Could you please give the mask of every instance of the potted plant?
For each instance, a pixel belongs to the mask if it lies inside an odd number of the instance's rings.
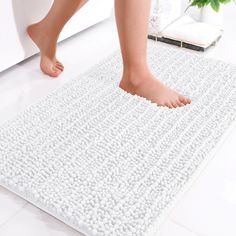
[[[221,4],[226,4],[230,2],[232,2],[232,0],[190,0],[191,4],[191,6],[196,6],[200,8],[202,8],[210,5],[212,9],[216,12],[219,12]]]
[[[222,4],[226,4],[231,2],[235,0],[190,0],[190,6],[196,6],[201,9],[200,17],[201,21],[219,26],[219,27],[223,28],[223,19]]]

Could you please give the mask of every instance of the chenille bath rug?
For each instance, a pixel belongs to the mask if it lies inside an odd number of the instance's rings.
[[[143,98],[129,94],[117,87],[121,76],[121,57],[118,51],[86,73],[76,78],[50,94],[2,126],[0,134],[0,184],[87,236],[158,236],[156,232],[162,221],[179,197],[207,162],[233,124],[236,117],[236,67],[220,61],[211,60],[186,51],[149,41],[148,48],[148,61],[154,74],[166,84],[192,99],[192,104],[185,107],[174,109],[159,107]]]

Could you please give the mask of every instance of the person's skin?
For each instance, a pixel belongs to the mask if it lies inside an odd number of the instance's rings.
[[[167,87],[154,77],[150,71],[147,64],[147,46],[148,24],[150,10],[151,0],[115,0],[115,13],[123,61],[123,74],[119,87],[132,94],[135,94],[150,100],[160,106],[166,106],[170,108],[174,108],[186,105],[191,103],[190,99],[183,96]],[[48,14],[43,20],[36,24],[29,26],[27,30],[29,35],[39,48],[41,53],[41,61],[40,65],[43,72],[51,76],[56,77],[63,71],[64,67],[56,58],[56,45],[58,37],[65,24],[73,15],[86,1],[84,0],[54,0],[54,3]]]
[[[54,0],[53,4],[50,10],[46,16],[39,22],[35,24],[29,26],[27,29],[28,34],[40,50],[41,57],[40,66],[41,70],[46,74],[52,77],[57,77],[64,69],[63,64],[57,60],[56,55],[56,51],[57,41],[60,34],[63,28],[69,19],[88,1],[86,0]]]

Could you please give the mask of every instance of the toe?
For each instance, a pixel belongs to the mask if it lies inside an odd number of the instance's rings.
[[[174,108],[174,107],[171,102],[167,102],[163,104],[165,105],[163,106],[170,108],[170,109],[173,108]]]
[[[59,69],[55,67],[53,67],[50,69],[44,70],[44,73],[52,77],[58,77],[61,73],[62,71]]]
[[[56,64],[57,64],[64,68],[64,66],[60,61],[56,60]]]
[[[181,96],[180,95],[179,100],[180,102],[185,105],[189,104],[189,99],[185,98],[187,97]]]
[[[191,100],[187,98],[187,104],[190,104],[191,102]]]
[[[182,107],[186,105],[179,100],[175,103],[177,103],[178,107]]]
[[[56,60],[56,64],[55,62],[56,67],[62,71],[64,70],[64,66],[60,61]]]
[[[57,69],[61,70],[62,72],[64,70],[64,66],[60,64],[56,63],[56,65],[55,65]]]
[[[177,108],[178,106],[177,101],[172,101],[171,103],[173,108]]]
[[[60,75],[62,71],[55,66],[55,67],[52,68],[52,72],[51,75],[55,77],[59,76]]]

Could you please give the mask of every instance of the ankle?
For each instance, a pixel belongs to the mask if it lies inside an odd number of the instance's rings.
[[[138,67],[136,68],[129,68],[124,69],[122,79],[123,81],[133,85],[134,86],[138,86],[144,82],[146,82],[150,77],[151,79],[151,74],[148,68],[146,67]]]
[[[43,19],[43,20],[40,21],[34,24],[33,25],[35,29],[40,35],[44,40],[47,39],[51,39],[55,42],[59,35],[56,31],[54,26],[54,28],[52,28],[52,24],[49,23]]]

